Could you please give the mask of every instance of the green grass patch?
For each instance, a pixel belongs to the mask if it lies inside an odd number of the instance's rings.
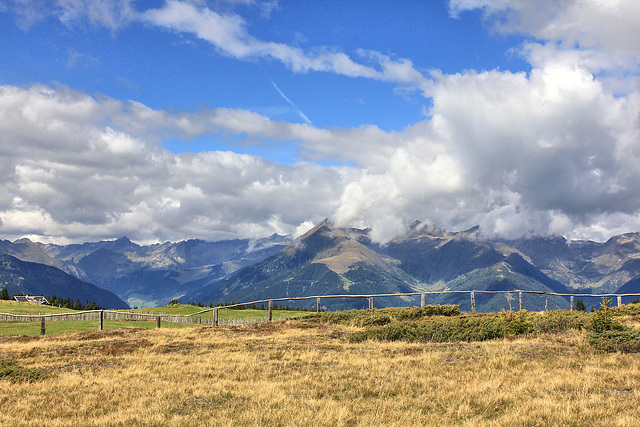
[[[31,314],[49,314],[72,313],[76,312],[76,310],[65,308],[61,308],[24,302],[20,302],[13,300],[0,300],[0,313],[17,314],[22,314],[26,315]]]
[[[141,313],[179,315],[187,315],[210,309],[210,308],[186,304],[170,304],[162,307],[134,309],[135,310],[121,310],[126,312]],[[266,319],[268,315],[268,310],[256,309],[218,309],[218,319],[257,320]],[[286,310],[272,310],[272,319],[279,320],[301,317],[310,315],[308,311]],[[195,317],[213,317],[213,311],[209,311],[201,314],[195,315]]]
[[[25,368],[20,366],[14,361],[0,359],[0,380],[7,380],[11,382],[34,382],[43,379],[45,376],[40,370],[31,368]]]

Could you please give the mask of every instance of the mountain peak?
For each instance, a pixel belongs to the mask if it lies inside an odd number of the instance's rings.
[[[17,244],[26,244],[28,245],[33,243],[31,240],[25,237],[22,238],[17,240],[12,243]]]
[[[316,233],[322,229],[325,228],[331,229],[328,218],[326,218],[322,220],[322,221],[306,232],[297,239],[295,240],[304,240],[308,238],[310,236]]]

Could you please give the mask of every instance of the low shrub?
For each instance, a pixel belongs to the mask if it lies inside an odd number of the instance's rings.
[[[632,303],[616,307],[611,307],[610,310],[614,316],[623,316],[640,315],[640,303]]]
[[[591,314],[591,331],[596,334],[612,330],[623,330],[624,326],[618,320],[613,318],[613,311],[610,306],[611,304],[611,300],[604,297],[599,309]]]
[[[557,333],[572,329],[585,329],[589,326],[590,322],[589,314],[583,311],[559,310],[553,310],[534,317],[534,321],[536,328],[543,333]]]
[[[588,343],[598,350],[609,353],[617,352],[628,353],[636,353],[640,352],[640,330],[628,327],[624,327],[620,330],[607,330],[599,333],[591,332],[588,336]]]
[[[15,361],[4,360],[0,359],[0,380],[8,380],[11,382],[32,382],[40,380],[44,378],[44,374],[38,369],[26,368],[19,366]]]
[[[456,316],[460,314],[460,309],[459,305],[431,305],[422,307],[388,308],[368,310],[353,310],[333,312],[327,312],[311,315],[307,319],[315,320],[319,322],[352,326],[362,327],[387,325],[394,322],[413,320],[434,316]]]
[[[614,318],[613,310],[610,306],[612,301],[603,297],[603,301],[599,309],[591,314],[591,330],[587,338],[590,345],[599,351],[608,352],[624,352],[622,353],[640,352],[640,330],[623,325],[620,321]]]
[[[532,315],[524,310],[516,313],[506,312],[498,314],[477,314],[462,315],[455,317],[448,317],[440,316],[422,319],[418,321],[403,321],[383,326],[373,327],[350,336],[350,342],[361,342],[369,339],[389,341],[428,342],[473,341],[481,341],[512,336],[533,334],[538,333],[534,323]]]

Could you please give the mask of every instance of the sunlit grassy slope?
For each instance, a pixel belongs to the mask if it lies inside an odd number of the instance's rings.
[[[46,314],[69,313],[75,312],[75,310],[63,308],[54,307],[46,305],[40,305],[32,303],[20,302],[13,300],[0,300],[0,313],[21,314]]]

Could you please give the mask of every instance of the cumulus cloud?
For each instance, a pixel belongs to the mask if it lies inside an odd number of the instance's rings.
[[[174,154],[149,141],[153,131],[161,132],[222,130],[226,122],[214,112],[175,116],[137,104],[130,104],[106,98],[100,99],[63,87],[34,86],[28,89],[6,86],[0,88],[0,130],[4,141],[0,155],[3,179],[1,183],[0,216],[4,236],[41,236],[75,241],[124,235],[143,241],[175,240],[192,237],[213,239],[262,236],[276,232],[290,234],[305,221],[322,219],[334,208],[348,173],[303,162],[293,167],[269,162],[253,156],[227,152],[214,152]],[[229,128],[239,132],[238,123],[230,119]],[[193,127],[187,122],[200,122],[200,127]],[[166,119],[166,128],[160,125],[161,118]]]
[[[490,25],[499,31],[525,33],[537,40],[524,43],[519,49],[532,65],[531,71],[518,73],[498,70],[479,72],[473,70],[451,75],[434,72],[429,94],[433,102],[428,121],[405,130],[386,167],[376,173],[368,170],[346,187],[335,215],[339,224],[356,223],[374,226],[374,237],[383,242],[417,218],[451,229],[462,229],[479,223],[487,236],[516,237],[528,234],[563,234],[571,238],[606,238],[614,233],[637,230],[640,215],[639,160],[640,112],[637,80],[638,48],[638,5],[633,1],[601,2],[554,1],[550,2],[459,0],[450,2],[452,14],[481,7]],[[626,74],[623,79],[618,78],[617,71]]]
[[[450,0],[450,10],[454,16],[469,10],[480,9],[494,30],[505,33],[521,33],[555,44],[559,48],[573,51],[579,50],[588,55],[593,55],[599,58],[598,67],[609,69],[626,65],[636,72],[640,55],[640,28],[637,24],[640,19],[640,3],[634,0],[613,0],[609,1],[589,0],[542,0],[538,1],[514,0],[489,1],[485,0]]]
[[[374,126],[320,129],[309,123],[278,122],[248,110],[218,108],[189,112],[156,110],[140,103],[93,96],[61,86],[0,87],[0,229],[6,237],[23,235],[80,240],[125,235],[143,241],[201,238],[260,237],[274,232],[301,234],[312,224],[329,215],[337,225],[371,227],[374,240],[387,242],[415,220],[458,231],[479,224],[486,236],[517,237],[527,234],[562,234],[570,238],[606,239],[613,234],[640,230],[640,94],[637,71],[639,55],[636,1],[551,1],[547,2],[454,0],[449,3],[453,15],[480,8],[490,26],[498,31],[525,34],[529,39],[515,47],[532,65],[528,72],[470,70],[454,74],[431,71],[427,80],[410,61],[359,49],[353,58],[338,50],[325,48],[305,49],[253,38],[248,24],[238,15],[213,11],[203,2],[171,1],[142,15],[147,24],[195,36],[210,43],[223,54],[241,60],[270,59],[280,61],[295,72],[321,71],[391,82],[420,90],[432,100],[426,119],[402,130],[386,131]],[[222,137],[237,134],[250,143],[293,144],[301,161],[291,167],[228,151],[175,154],[161,148],[164,138]],[[53,6],[60,19],[81,19],[61,12],[81,3],[58,0]],[[111,2],[127,9],[130,2]],[[88,9],[83,9],[84,20],[91,20]],[[111,29],[106,20],[93,22]],[[338,166],[322,166],[328,160]]]
[[[580,66],[552,63],[527,73],[493,71],[435,75],[433,102],[428,119],[400,131],[387,132],[373,126],[348,129],[319,129],[310,125],[274,121],[247,110],[216,109],[187,113],[152,109],[140,103],[93,96],[61,86],[0,87],[0,131],[2,135],[0,219],[4,236],[81,240],[127,235],[142,241],[176,240],[191,237],[215,239],[238,237],[260,237],[274,232],[300,234],[312,223],[328,216],[339,226],[371,227],[374,240],[384,242],[404,231],[415,219],[449,229],[464,229],[479,223],[486,236],[517,237],[526,233],[559,234],[577,238],[605,238],[614,233],[637,229],[640,221],[640,156],[639,137],[640,95],[636,91],[622,98],[609,93],[599,80]],[[298,147],[302,161],[290,167],[229,151],[175,154],[161,148],[162,138],[189,138],[229,133]],[[326,167],[308,160],[335,160],[344,166]]]

